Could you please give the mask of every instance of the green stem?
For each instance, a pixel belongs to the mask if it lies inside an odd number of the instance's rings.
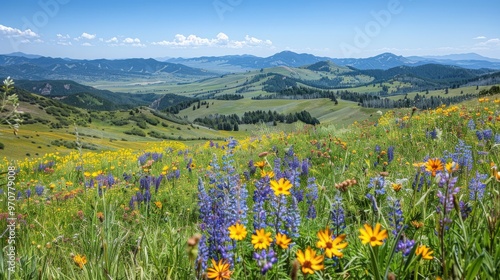
[[[374,279],[379,280],[381,279],[380,274],[378,267],[378,247],[374,248],[370,246],[370,253],[371,261],[374,277]]]
[[[415,267],[414,278],[414,280],[416,280],[418,279],[419,269],[419,263],[418,261]]]

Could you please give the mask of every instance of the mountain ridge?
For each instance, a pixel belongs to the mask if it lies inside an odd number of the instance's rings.
[[[298,67],[322,61],[331,61],[340,66],[347,66],[356,68],[361,70],[372,69],[381,69],[385,70],[402,65],[415,66],[432,63],[446,65],[459,66],[464,68],[475,69],[487,68],[491,69],[500,70],[500,60],[485,57],[474,53],[449,55],[441,57],[437,56],[414,56],[406,57],[386,52],[372,57],[362,58],[335,58],[325,57],[304,53],[296,53],[289,51],[282,51],[268,57],[258,57],[249,55],[229,56],[208,56],[192,58],[177,58],[169,59],[166,61],[180,63],[188,66],[213,70],[231,66],[241,66],[240,72],[262,68],[267,68],[277,66],[281,66]]]

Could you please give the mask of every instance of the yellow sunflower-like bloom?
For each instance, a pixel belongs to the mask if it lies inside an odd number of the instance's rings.
[[[87,262],[86,256],[77,254],[73,258],[74,263],[81,269],[83,269],[84,266]]]
[[[238,240],[242,240],[246,237],[247,233],[245,226],[239,223],[236,223],[228,228],[229,232],[230,232],[229,236],[231,239]]]
[[[290,195],[290,190],[292,186],[291,182],[283,178],[282,178],[278,180],[280,181],[272,180],[270,182],[272,190],[273,190],[276,196],[278,196],[281,194],[286,195]]]
[[[276,236],[276,244],[282,248],[283,249],[287,249],[290,243],[291,243],[291,239],[289,238],[284,234],[278,233]]]
[[[359,239],[360,238],[363,244],[365,244],[369,243],[373,247],[382,245],[384,240],[388,237],[387,230],[381,230],[381,224],[377,223],[374,229],[369,225],[365,223],[364,228],[359,229],[360,233]]]
[[[296,254],[297,259],[301,265],[301,269],[304,274],[314,274],[314,271],[321,270],[324,268],[323,260],[324,262],[324,256],[320,255],[317,256],[315,251],[308,247],[303,253],[303,251],[299,249]]]
[[[431,172],[432,176],[435,177],[438,170],[439,171],[443,171],[444,169],[444,167],[442,161],[438,158],[431,158],[425,163],[425,167],[426,171]]]
[[[230,264],[225,261],[221,259],[218,263],[213,259],[211,259],[212,264],[212,268],[208,268],[207,275],[208,278],[217,280],[230,279],[230,277],[232,273],[229,269],[230,269]]]
[[[252,241],[251,241],[254,247],[254,249],[267,249],[270,245],[272,241],[271,234],[271,232],[266,233],[264,229],[258,229],[254,235],[252,235]]]
[[[265,161],[257,161],[259,162],[255,162],[254,165],[256,167],[260,168],[262,170],[267,164],[267,162]]]
[[[420,245],[416,250],[415,253],[417,256],[420,255],[422,256],[422,259],[428,260],[432,260],[433,258],[432,253],[434,252],[424,245]]]
[[[328,229],[320,230],[317,234],[319,240],[315,246],[321,249],[325,249],[325,253],[328,258],[333,258],[331,257],[336,256],[340,258],[343,257],[343,253],[339,251],[344,248],[348,246],[348,242],[340,243],[345,239],[346,235],[342,234],[338,236],[334,239],[332,237],[332,232]]]

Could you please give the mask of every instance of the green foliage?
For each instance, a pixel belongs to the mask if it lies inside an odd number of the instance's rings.
[[[276,122],[277,121],[290,124],[298,121],[299,120],[303,122],[303,123],[315,125],[320,123],[319,120],[311,116],[310,113],[305,110],[294,114],[290,113],[286,115],[284,114],[279,114],[276,112],[258,110],[256,111],[245,112],[241,118],[237,114],[227,115],[212,115],[202,118],[196,118],[194,122],[217,130],[236,131],[240,130],[238,124],[252,124]]]
[[[14,83],[12,79],[9,77],[4,80],[1,88],[0,97],[0,124],[6,123],[9,127],[13,129],[15,134],[17,134],[20,125],[22,121],[21,116],[22,112],[18,110],[19,104],[19,96],[15,93],[11,93]]]
[[[236,100],[243,99],[244,97],[243,95],[237,94],[222,94],[224,95],[219,95],[214,98],[214,99],[219,100]]]
[[[289,87],[293,87],[297,86],[297,82],[295,80],[282,75],[277,74],[275,75],[274,75],[269,79],[263,83],[263,90],[269,92],[279,92]]]
[[[166,94],[161,97],[161,99],[155,103],[155,110],[162,111],[174,114],[176,114],[180,111],[189,107],[194,103],[199,102],[199,98],[192,98],[179,95],[175,94]]]
[[[141,137],[145,137],[146,135],[146,133],[142,130],[137,128],[133,128],[130,130],[124,131],[125,134],[141,136]]]

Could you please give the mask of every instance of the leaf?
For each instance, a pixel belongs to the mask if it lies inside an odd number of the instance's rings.
[[[433,188],[429,188],[429,190],[424,194],[422,196],[419,200],[415,205],[416,206],[417,206],[423,202],[428,194],[429,194],[432,189]]]
[[[466,270],[467,271],[466,278],[468,280],[476,278],[482,265],[484,257],[484,254],[481,254],[480,256],[471,263],[468,266]]]

